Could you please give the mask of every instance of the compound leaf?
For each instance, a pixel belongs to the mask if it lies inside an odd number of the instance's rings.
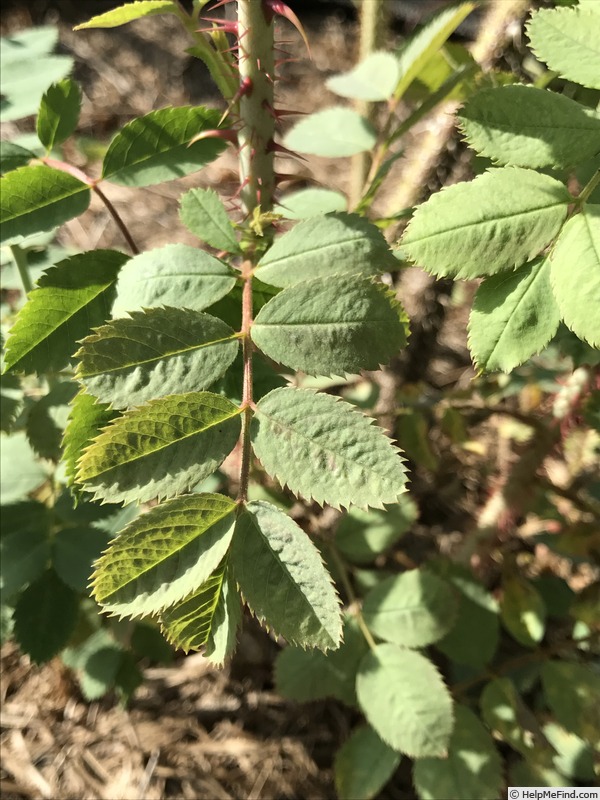
[[[584,204],[581,213],[574,216],[565,225],[550,256],[551,278],[554,293],[563,321],[577,336],[596,348],[600,348],[600,315],[597,310],[600,306],[600,205]]]
[[[413,770],[414,783],[420,800],[499,800],[504,785],[503,766],[491,736],[474,713],[464,706],[458,704],[455,708],[456,720],[454,730],[450,739],[447,759],[425,758],[416,760]]]
[[[91,394],[117,408],[132,406],[171,394],[204,389],[224,374],[234,360],[238,350],[238,340],[232,329],[220,320],[207,314],[186,309],[165,307],[150,309],[145,312],[132,312],[131,318],[117,319],[97,329],[95,333],[83,340],[81,349],[75,354],[80,360],[77,375]]]
[[[361,662],[357,678],[357,694],[360,705],[368,721],[383,740],[396,750],[418,759],[430,756],[436,758],[446,757],[454,722],[451,697],[435,666],[424,655],[385,643],[368,652]]]
[[[294,151],[325,157],[340,158],[371,150],[377,142],[377,134],[370,122],[351,109],[342,106],[329,108],[309,115],[294,125],[285,136],[284,143],[287,148]]]
[[[300,222],[290,231],[277,239],[258,264],[257,275],[264,282],[283,288],[314,279],[329,277],[336,274],[359,274],[367,276],[398,268],[398,263],[380,230],[367,220],[355,214],[333,213]]]
[[[370,630],[379,638],[409,648],[417,648],[424,647],[442,638],[451,628],[456,618],[457,603],[454,592],[450,585],[434,574],[426,571],[415,569],[382,581],[366,595],[363,605],[363,615]]]
[[[232,270],[225,264],[202,250],[182,244],[173,244],[145,252],[131,259],[121,271],[117,285],[117,295],[113,308],[113,316],[122,316],[127,312],[162,306],[177,307],[181,305],[197,311],[207,308],[228,294],[235,285],[236,277]]]
[[[338,797],[348,800],[371,800],[376,797],[395,772],[401,760],[401,755],[384,742],[371,727],[364,725],[354,729],[351,735],[337,752],[334,767],[335,783]]]
[[[382,51],[378,51],[370,54],[349,71],[329,78],[326,82],[327,89],[340,96],[355,99],[370,101],[388,100],[393,94],[400,76],[400,66],[398,60],[393,54]]]
[[[541,257],[512,272],[503,272],[488,278],[478,287],[469,321],[469,345],[476,365],[480,370],[509,372],[543,349],[556,333],[560,320],[560,313],[550,285],[550,263],[548,258]]]
[[[23,166],[10,172],[0,179],[0,244],[5,244],[19,236],[27,236],[48,231],[83,213],[89,206],[91,195],[89,186],[68,173],[43,165]]]
[[[129,2],[125,5],[116,8],[99,15],[95,16],[86,22],[75,27],[74,30],[78,30],[92,28],[111,28],[123,25],[133,20],[153,15],[169,13],[177,14],[177,8],[175,3],[165,0],[134,0],[134,2]]]
[[[598,113],[563,95],[529,86],[515,85],[483,90],[471,97],[459,113],[460,127],[470,145],[479,153],[499,163],[533,168],[550,167],[568,167],[587,161],[600,151],[600,117]]]
[[[14,616],[14,637],[23,652],[29,656],[33,662],[39,664],[49,660],[65,647],[75,627],[78,610],[78,599],[76,594],[60,580],[53,570],[49,570],[28,586],[20,596],[15,607]]]
[[[225,562],[197,590],[161,615],[161,627],[164,635],[173,646],[186,652],[203,648],[205,657],[214,663],[222,664],[235,646],[237,630],[241,619],[241,607],[238,595]]]
[[[213,189],[191,189],[181,197],[180,206],[180,217],[184,225],[202,241],[219,250],[232,253],[239,253],[239,245],[232,225],[223,204]]]
[[[471,181],[451,186],[434,195],[417,209],[401,243],[403,249],[412,260],[436,275],[467,279],[495,274],[501,270],[510,269],[534,258],[556,236],[564,221],[572,198],[564,185],[550,176],[517,167],[490,170]]]
[[[332,396],[299,389],[279,388],[264,396],[258,403],[252,425],[252,441],[255,453],[268,473],[297,494],[337,507],[349,505],[383,507],[383,503],[396,503],[405,490],[406,472],[399,452],[382,430],[372,425],[373,420],[356,411],[353,406]]]
[[[105,610],[121,616],[134,617],[157,613],[182,600],[208,580],[225,555],[233,535],[236,504],[224,495],[196,494],[176,498],[154,507],[136,519],[124,529],[98,561],[92,579],[94,597]]]
[[[76,255],[62,261],[45,272],[38,281],[37,288],[30,292],[27,303],[23,307],[9,333],[6,346],[6,368],[27,372],[43,373],[61,370],[68,364],[77,347],[77,342],[89,333],[91,327],[102,323],[109,315],[117,276],[120,268],[127,260],[127,256],[112,250],[98,250]]]
[[[289,517],[275,506],[263,501],[251,501],[238,519],[230,556],[233,574],[248,605],[260,621],[288,640],[304,647],[316,647],[324,651],[337,648],[341,641],[342,628],[339,604],[331,579],[324,566],[319,553],[305,532]]]
[[[199,140],[190,145],[192,138],[205,131],[216,129],[219,119],[219,111],[200,107],[185,106],[164,108],[128,122],[115,136],[109,146],[103,161],[102,177],[125,186],[147,186],[182,177],[198,170],[216,158],[226,146],[220,139],[212,137]]]
[[[108,425],[85,451],[79,462],[76,480],[88,491],[107,502],[144,502],[156,497],[160,498],[188,491],[215,471],[236,444],[240,433],[240,409],[224,397],[206,392],[192,392],[187,394],[171,395],[126,412]]]
[[[356,705],[356,675],[360,662],[368,650],[368,645],[354,618],[348,616],[344,625],[344,640],[336,651],[324,653],[318,650],[306,650],[300,647],[288,646],[278,655],[275,666],[275,682],[278,693],[291,700],[299,702],[307,702],[332,697],[337,699],[352,707]]]
[[[65,464],[69,486],[74,483],[78,461],[85,449],[99,433],[101,429],[117,416],[117,412],[110,409],[108,405],[97,402],[95,398],[81,390],[72,402],[68,420],[64,433],[62,445],[63,449],[63,460]]]
[[[335,276],[299,284],[284,290],[268,302],[257,315],[251,330],[252,340],[270,358],[293,369],[320,375],[355,373],[362,369],[378,369],[380,365],[389,361],[406,343],[406,334],[402,311],[392,292],[382,285],[355,278],[351,283],[346,276]]]
[[[75,131],[79,118],[81,106],[81,92],[77,82],[67,78],[50,86],[43,95],[37,119],[37,134],[40,141],[47,151],[64,142]]]
[[[533,51],[537,56],[562,77],[593,89],[600,89],[600,15],[590,8],[557,8],[555,9],[541,9],[533,14],[526,27]]]

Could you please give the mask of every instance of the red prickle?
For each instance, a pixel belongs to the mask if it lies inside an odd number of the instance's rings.
[[[294,25],[300,34],[303,40],[307,50],[308,56],[312,59],[309,43],[303,27],[298,17],[285,3],[280,0],[263,0],[263,6],[267,22],[270,23],[275,15],[283,16]]]

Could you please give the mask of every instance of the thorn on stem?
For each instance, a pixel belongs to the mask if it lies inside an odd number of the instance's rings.
[[[309,58],[312,59],[309,43],[303,27],[297,16],[285,3],[280,0],[263,0],[263,6],[267,22],[270,23],[275,15],[283,16],[294,25],[300,34],[306,47]]]
[[[219,138],[236,145],[238,144],[238,133],[232,129],[211,129],[203,131],[192,138],[188,143],[188,147],[201,140],[209,138]]]

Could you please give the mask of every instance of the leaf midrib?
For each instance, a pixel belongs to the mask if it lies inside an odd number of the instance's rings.
[[[173,440],[169,441],[165,440],[165,444],[120,462],[90,476],[84,479],[81,473],[81,468],[78,476],[78,480],[85,481],[89,481],[100,476],[144,458],[149,457],[167,448],[180,443],[188,439],[205,432],[216,426],[241,414],[242,410],[237,407],[235,411],[227,416],[221,418],[204,427]],[[91,456],[93,449],[97,446],[101,446],[99,439],[106,434],[102,434],[89,451]],[[186,417],[182,414],[177,414],[173,412],[169,412],[171,416],[175,416],[187,419],[191,419],[191,417]],[[115,443],[111,438],[110,443]]]
[[[323,259],[328,250],[336,249],[367,240],[372,246],[376,244],[367,232],[357,232],[357,235],[343,240],[339,240],[331,244],[318,244],[313,247],[282,256],[270,261],[259,263],[256,270],[256,275],[260,277],[260,270],[279,265],[290,260],[303,260],[305,256],[308,256],[316,252],[323,254]],[[359,255],[367,256],[366,252]]]
[[[119,365],[113,368],[107,368],[94,372],[83,372],[83,359],[80,363],[80,366],[77,373],[77,377],[83,379],[97,377],[102,375],[114,373],[136,367],[154,363],[208,347],[222,344],[230,341],[239,340],[240,334],[234,334],[234,335],[196,345],[162,354],[152,358]],[[124,338],[127,340],[127,337],[110,337],[111,339]],[[97,341],[103,341],[103,337]],[[82,357],[85,358],[85,353]]]
[[[55,195],[48,199],[44,202],[40,202],[33,210],[20,211],[19,213],[12,213],[12,216],[2,217],[1,222],[5,224],[28,214],[34,213],[64,200],[72,197],[86,190],[90,191],[90,186],[80,181],[80,185],[76,188],[72,187],[70,191],[65,190],[65,192],[59,196]],[[12,208],[7,205],[0,207],[1,209],[12,212]],[[27,189],[31,189],[31,183],[28,184]],[[41,193],[38,188],[38,195]],[[18,199],[23,199],[20,195]],[[77,180],[75,177],[73,180]]]

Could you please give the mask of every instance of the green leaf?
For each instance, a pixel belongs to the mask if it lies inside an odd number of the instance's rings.
[[[545,735],[557,753],[553,760],[556,769],[562,774],[582,782],[587,782],[595,780],[594,763],[594,754],[590,746],[574,734],[569,732],[552,722],[545,725],[543,729]]]
[[[60,262],[43,274],[34,290],[29,295],[28,301],[19,313],[9,333],[6,348],[6,368],[41,374],[60,370],[68,364],[77,348],[77,342],[87,334],[92,326],[101,324],[110,314],[110,308],[114,294],[114,285],[120,268],[128,258],[121,253],[109,250],[97,250],[77,255]]]
[[[347,276],[336,276],[298,284],[284,290],[266,304],[257,315],[251,329],[251,335],[255,344],[270,358],[293,369],[320,375],[355,373],[362,369],[378,369],[381,364],[386,363],[407,343],[402,310],[391,291],[382,285],[359,279],[348,280]]]
[[[73,528],[65,528],[57,532],[53,541],[53,566],[57,574],[65,584],[79,593],[86,593],[92,571],[92,565],[100,556],[109,543],[110,537],[103,531],[90,527],[77,527]]]
[[[173,646],[186,652],[203,648],[205,657],[214,663],[222,664],[235,647],[238,627],[241,621],[241,605],[235,586],[228,573],[226,561],[198,589],[182,601],[163,613],[161,617],[161,627],[166,638]]]
[[[545,632],[546,610],[543,600],[538,592],[530,582],[516,575],[507,575],[503,581],[503,593],[500,604],[500,614],[503,625],[518,642],[526,647],[535,647],[542,639]]]
[[[464,568],[447,562],[447,565],[440,570],[436,569],[437,574],[449,581],[458,593],[459,600],[457,620],[449,633],[441,640],[436,643],[436,647],[453,660],[460,664],[466,664],[478,670],[491,661],[497,649],[499,638],[498,606],[491,594]]]
[[[275,665],[275,683],[277,692],[288,699],[300,702],[308,702],[333,697],[352,707],[356,706],[356,675],[360,662],[368,650],[368,645],[355,619],[347,616],[344,626],[344,638],[339,648],[334,651],[325,653],[318,650],[306,650],[300,647],[289,646],[279,653]]]
[[[363,614],[367,625],[374,635],[386,641],[410,648],[419,648],[424,647],[440,639],[451,629],[456,618],[457,603],[454,592],[450,585],[434,574],[424,570],[414,569],[383,581],[366,595],[363,605]]]
[[[299,220],[306,219],[321,215],[337,212],[347,212],[348,202],[345,196],[341,193],[333,190],[321,188],[306,188],[284,195],[275,207],[274,212],[280,214],[286,219]]]
[[[217,249],[232,253],[238,253],[240,248],[232,225],[225,209],[216,192],[211,189],[192,189],[182,196],[180,202],[180,218],[184,225],[202,241]]]
[[[387,100],[392,97],[400,76],[400,65],[397,58],[393,54],[382,51],[378,51],[370,54],[349,71],[326,79],[327,88],[339,96],[368,101],[376,101]]]
[[[94,650],[87,658],[79,676],[81,691],[85,699],[89,701],[98,700],[108,693],[115,686],[118,674],[123,662],[124,651],[115,641],[107,645]]]
[[[588,665],[565,661],[551,660],[543,663],[541,672],[543,689],[547,704],[555,716],[558,723],[568,731],[574,733],[580,738],[596,747],[600,746],[600,721],[598,717],[597,699],[600,695],[600,676]]]
[[[401,77],[394,93],[395,98],[400,98],[430,60],[434,58],[447,40],[460,24],[475,8],[475,3],[469,2],[458,5],[452,5],[444,9],[432,18],[406,42],[398,54]]]
[[[240,409],[224,397],[206,392],[192,392],[187,394],[174,395],[151,401],[145,405],[126,412],[108,425],[85,451],[79,462],[76,480],[84,486],[85,490],[94,493],[94,498],[114,503],[144,502],[156,497],[161,498],[189,491],[202,480],[214,472],[234,447],[240,435]]]
[[[182,600],[206,581],[217,567],[228,549],[233,535],[235,503],[223,495],[197,494],[173,499],[153,508],[136,519],[126,527],[97,562],[93,578],[93,593],[96,600],[105,610],[121,616],[134,617],[156,613]]]
[[[383,740],[396,750],[419,759],[429,756],[442,759],[447,755],[449,742],[454,723],[451,697],[434,665],[424,656],[413,651],[403,649],[393,644],[381,644],[369,652],[362,660],[357,678],[357,694],[360,705],[368,721]]]
[[[549,258],[541,257],[512,272],[504,272],[487,278],[479,287],[475,296],[469,322],[469,345],[477,368],[490,372],[500,370],[508,373],[544,348],[556,333],[560,320],[559,310],[553,295],[550,280],[550,263]]]
[[[527,787],[564,787],[568,781],[565,777],[555,769],[529,761],[515,761],[511,766],[509,770],[508,780],[512,786]]]
[[[50,86],[43,95],[37,119],[37,134],[40,141],[48,151],[61,144],[75,131],[79,118],[81,107],[81,92],[77,82],[67,78]]]
[[[538,760],[547,760],[551,753],[551,748],[533,713],[527,708],[515,686],[510,678],[498,678],[489,682],[484,688],[480,698],[480,706],[483,719],[495,737],[505,741],[514,749],[526,756],[534,757]]]
[[[0,430],[6,433],[10,433],[19,412],[22,406],[23,398],[23,394],[19,377],[15,375],[8,374],[4,374],[0,376]]]
[[[68,173],[43,165],[32,165],[13,170],[0,179],[0,223],[1,227],[0,244],[9,243],[15,236],[27,236],[50,230],[83,213],[89,206],[91,195],[89,186]]]
[[[36,457],[30,446],[25,433],[20,431],[9,436],[1,435],[0,443],[1,466],[0,470],[1,480],[1,488],[0,501],[2,505],[13,503],[23,499],[47,480],[48,470]]]
[[[600,89],[600,15],[588,8],[564,8],[560,9],[541,9],[534,13],[525,28],[534,53],[554,71],[564,78],[591,88]]]
[[[61,455],[61,439],[67,422],[69,410],[69,404],[77,392],[77,385],[71,381],[61,381],[53,386],[49,393],[38,400],[31,408],[27,417],[26,428],[28,439],[34,450],[40,457],[59,462]]]
[[[259,262],[256,275],[264,282],[283,288],[317,278],[323,278],[338,274],[359,274],[367,276],[398,268],[398,263],[379,229],[367,220],[354,214],[336,213],[300,222],[289,232],[278,238]]]
[[[91,396],[81,390],[74,399],[72,403],[68,421],[65,430],[62,444],[63,448],[63,458],[69,485],[74,484],[77,467],[77,463],[85,449],[100,432],[100,430],[117,416],[116,412],[110,409],[108,405],[99,403]]]
[[[46,25],[23,30],[1,39],[0,56],[0,65],[4,67],[11,63],[28,59],[31,67],[31,59],[40,56],[50,53],[57,46],[59,32],[57,27],[53,25]]]
[[[503,766],[490,735],[475,714],[465,706],[457,705],[455,709],[456,719],[448,750],[448,757],[444,759],[432,758],[420,759],[414,763],[413,774],[414,785],[420,800],[499,800],[504,786]]]
[[[515,85],[483,90],[469,99],[458,115],[461,129],[468,143],[479,153],[498,163],[534,168],[549,167],[569,167],[587,161],[600,151],[600,114],[565,96],[530,86]]]
[[[172,13],[177,15],[177,9],[175,3],[165,0],[134,0],[134,2],[129,2],[125,5],[116,8],[99,15],[95,16],[86,22],[75,27],[74,30],[78,30],[92,28],[111,28],[120,26],[136,19],[159,14]]]
[[[45,505],[35,502],[30,501],[9,505],[4,505],[2,509],[2,526],[0,540],[0,589],[4,600],[11,597],[28,583],[37,579],[47,567],[50,557],[50,533],[51,517]]]
[[[131,636],[130,645],[136,656],[149,659],[154,663],[169,664],[173,662],[174,656],[174,652],[172,648],[165,640],[158,626],[146,623],[137,623]]]
[[[20,596],[15,607],[14,616],[14,637],[23,652],[27,654],[33,662],[39,664],[49,660],[65,647],[75,627],[78,610],[78,602],[76,594],[60,580],[53,570],[48,570],[25,590]]]
[[[309,390],[281,388],[269,393],[258,402],[252,426],[252,440],[254,451],[268,473],[296,494],[338,507],[348,505],[383,507],[383,503],[396,503],[405,490],[406,472],[398,450],[380,428],[372,426],[373,420],[356,411],[353,406],[330,395],[317,394]]]
[[[371,727],[363,725],[354,729],[351,735],[337,752],[334,765],[335,784],[338,797],[348,800],[371,800],[376,797],[395,772],[401,760],[401,755],[388,746],[375,732]]]
[[[596,348],[600,348],[600,316],[597,311],[600,306],[600,205],[591,205],[585,204],[580,213],[571,218],[564,227],[550,256],[551,278],[554,293],[563,321],[577,336]]]
[[[219,117],[219,111],[202,107],[183,106],[163,108],[131,121],[118,132],[110,143],[103,162],[102,178],[127,186],[147,186],[182,177],[197,171],[216,158],[226,146],[221,140],[213,137],[202,139],[190,145],[191,139],[202,132],[217,128]]]
[[[325,157],[340,158],[371,150],[376,144],[377,134],[370,122],[351,109],[342,106],[329,108],[309,115],[298,122],[289,130],[284,139],[284,144],[289,150]]]
[[[504,269],[510,269],[534,258],[558,233],[566,217],[571,197],[564,185],[550,176],[516,167],[489,170],[472,181],[453,185],[434,195],[416,210],[401,244],[409,258],[436,275],[467,279],[494,274]]]
[[[77,375],[89,392],[103,402],[111,403],[113,407],[120,408],[137,405],[159,397],[206,388],[221,376],[233,362],[238,350],[238,340],[233,331],[222,321],[207,314],[186,309],[168,307],[151,309],[146,312],[132,312],[131,319],[117,319],[97,329],[95,333],[83,340],[81,348],[76,355],[80,360]]]
[[[384,511],[372,510],[352,509],[343,516],[336,531],[335,545],[345,558],[354,563],[360,564],[372,562],[379,555],[386,551],[403,536],[417,518],[418,510],[413,500],[403,494],[397,505],[393,505]]]
[[[0,174],[4,175],[5,173],[28,165],[31,159],[35,158],[34,154],[28,150],[12,142],[5,140],[0,140]]]
[[[339,604],[331,579],[324,566],[319,553],[304,531],[282,511],[262,500],[247,503],[245,511],[238,517],[231,553],[231,565],[234,576],[247,603],[259,620],[289,641],[305,647],[316,647],[324,651],[337,648],[341,641],[342,628]]]
[[[173,244],[145,252],[131,259],[121,271],[117,285],[117,295],[113,308],[113,316],[122,316],[127,312],[162,306],[178,307],[182,305],[193,310],[200,311],[212,305],[228,294],[235,285],[236,277],[233,271],[225,264],[202,250],[182,244]]]

